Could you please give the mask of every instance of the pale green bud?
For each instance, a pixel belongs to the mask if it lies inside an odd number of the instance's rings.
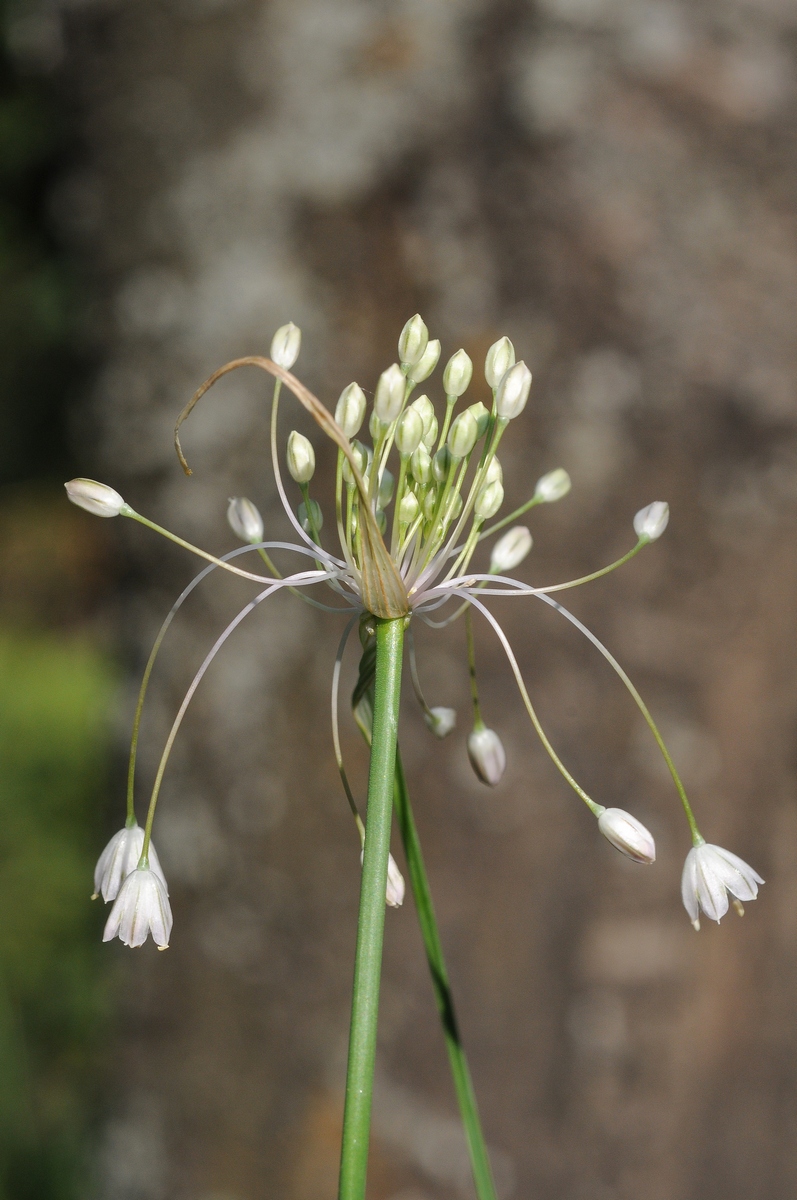
[[[364,419],[367,405],[366,397],[362,389],[356,382],[351,382],[341,393],[335,411],[335,420],[349,439],[353,438],[358,433]]]
[[[465,410],[473,416],[477,424],[477,440],[481,438],[486,432],[490,418],[490,412],[482,402],[477,402]]]
[[[557,468],[540,478],[537,482],[535,488],[535,495],[541,502],[553,502],[565,496],[571,489],[571,481],[567,472],[562,468]]]
[[[276,364],[288,370],[292,367],[298,357],[301,343],[301,331],[294,323],[290,322],[280,327],[275,333],[271,344],[270,357]]]
[[[308,508],[304,501],[299,505],[297,514],[300,523],[305,532],[312,533],[312,528],[310,518],[311,516],[316,531],[320,532],[323,526],[323,513],[318,503],[311,498],[309,502],[309,517],[308,514]]]
[[[497,456],[493,456],[488,465],[485,474],[485,485],[496,480],[502,483],[503,477],[502,467]]]
[[[127,507],[126,503],[119,493],[107,485],[90,479],[78,478],[70,481],[64,485],[69,499],[74,504],[97,516],[108,518],[117,516]]]
[[[363,474],[366,470],[368,462],[368,455],[366,447],[356,439],[352,444],[352,453],[360,473]],[[348,487],[355,487],[355,479],[348,459],[344,457],[343,466],[343,477]]]
[[[387,527],[387,517],[383,509],[377,509],[375,512],[375,520],[380,533],[385,534]]]
[[[428,330],[420,315],[416,314],[405,323],[398,341],[399,358],[402,364],[411,366],[419,362],[425,351],[428,343]]]
[[[230,498],[227,513],[227,520],[234,533],[245,543],[255,544],[263,541],[264,525],[261,515],[255,505],[249,500],[245,498]]]
[[[411,366],[406,377],[415,384],[425,381],[433,372],[439,360],[441,349],[439,340],[435,339],[429,341],[423,354],[416,364]]]
[[[430,452],[423,443],[416,450],[411,457],[410,466],[410,470],[413,477],[420,485],[425,486],[430,482],[432,473],[431,458]]]
[[[444,369],[443,383],[446,396],[461,396],[467,389],[471,381],[473,368],[472,361],[464,349],[459,349],[451,358]]]
[[[286,456],[288,469],[294,481],[301,484],[309,482],[315,472],[315,458],[313,446],[305,436],[294,430],[290,434],[288,439]]]
[[[446,518],[449,520],[456,520],[461,513],[463,506],[462,498],[459,492],[452,492],[449,496],[446,506]]]
[[[411,456],[421,443],[424,430],[422,415],[415,407],[411,406],[402,413],[397,425],[395,440],[397,448],[402,456]]]
[[[515,364],[515,353],[513,345],[509,338],[504,336],[492,345],[488,351],[485,362],[485,377],[488,384],[492,389],[497,388],[505,372]]]
[[[393,474],[387,469],[385,469],[379,482],[378,495],[378,503],[380,507],[386,508],[392,498],[395,484],[395,480]]]
[[[442,739],[452,732],[456,724],[456,709],[439,706],[432,708],[424,714],[424,719],[427,726],[437,738]]]
[[[433,488],[428,490],[424,497],[422,507],[424,518],[429,521],[434,515],[437,504],[437,495],[435,489]]]
[[[496,394],[495,403],[497,415],[501,418],[511,420],[518,416],[523,410],[527,401],[532,380],[531,372],[522,360],[508,369],[500,381]]]
[[[399,507],[399,520],[401,525],[410,525],[416,518],[420,510],[420,506],[417,498],[413,492],[407,492],[401,500]]]
[[[453,459],[459,461],[467,457],[473,449],[478,437],[478,428],[477,421],[469,410],[465,410],[453,421],[448,434],[447,443]]]
[[[503,575],[510,571],[520,564],[532,549],[533,542],[532,535],[526,526],[515,526],[502,536],[492,549],[489,569],[491,573]]]
[[[389,427],[380,418],[375,410],[372,410],[369,420],[369,432],[375,445],[382,438]]]
[[[439,429],[439,425],[436,416],[433,416],[430,424],[423,437],[423,443],[430,452],[431,452],[437,440]]]
[[[665,502],[658,501],[652,503],[639,511],[634,517],[634,529],[640,539],[645,537],[650,541],[657,540],[663,533],[667,526],[669,518],[669,505]]]
[[[489,520],[497,513],[503,501],[504,493],[502,484],[496,480],[482,488],[475,503],[475,516],[481,520]]]
[[[398,364],[394,364],[382,373],[377,384],[374,402],[374,411],[385,425],[390,425],[396,420],[403,406],[405,394],[405,378]]]
[[[440,483],[447,478],[451,464],[452,458],[451,452],[446,444],[437,451],[432,460],[432,473],[435,480]]]
[[[423,422],[423,432],[426,433],[435,419],[435,413],[433,404],[427,395],[422,395],[415,400],[409,407],[419,413]]]

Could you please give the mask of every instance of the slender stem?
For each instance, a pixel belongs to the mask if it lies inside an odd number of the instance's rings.
[[[466,1055],[462,1045],[449,982],[420,844],[407,789],[400,754],[397,747],[395,770],[394,801],[407,861],[410,879],[449,1058],[456,1093],[467,1141],[478,1200],[495,1200],[496,1193]]]
[[[377,621],[377,639],[373,726],[366,826],[355,964],[338,1200],[364,1200],[366,1181],[374,1069],[388,862],[390,837],[404,630],[404,618]]]
[[[481,715],[476,676],[475,653],[471,610],[468,606],[465,616],[467,648],[471,694],[474,713],[474,728],[480,730],[484,728],[484,723]]]
[[[531,499],[497,522],[481,533],[480,540],[484,539],[503,528],[519,517],[523,515],[532,508],[542,502],[541,497],[535,495]]]

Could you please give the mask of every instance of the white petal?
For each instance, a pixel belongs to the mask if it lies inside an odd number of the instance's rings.
[[[718,875],[711,851],[711,847],[704,845],[695,849],[697,895],[700,906],[709,918],[718,922],[727,912],[729,903],[725,884]]]
[[[162,878],[150,868],[136,868],[123,882],[106,924],[103,940],[108,941],[117,935],[124,944],[133,947],[141,946],[146,940],[148,935],[152,931],[153,939],[161,948],[167,946],[172,924],[172,917],[165,884]]]
[[[740,900],[751,900],[756,898],[758,893],[758,885],[765,882],[761,876],[746,862],[731,852],[717,846],[710,847],[715,853],[715,861],[719,860],[728,866],[729,872],[724,876],[727,888]]]
[[[687,855],[683,869],[681,887],[682,900],[689,917],[694,925],[698,920],[699,912],[697,894],[696,863],[696,851],[693,847]]]

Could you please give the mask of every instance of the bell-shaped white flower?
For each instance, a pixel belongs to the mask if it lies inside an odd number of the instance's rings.
[[[100,855],[95,868],[94,877],[94,893],[92,900],[101,894],[104,901],[109,902],[115,899],[124,880],[138,865],[144,841],[144,829],[137,824],[130,827],[125,827],[114,834]],[[162,870],[154,847],[151,842],[148,853],[150,868],[165,882]]]
[[[227,514],[228,523],[233,531],[240,540],[246,543],[255,544],[263,541],[264,527],[262,516],[257,508],[251,501],[244,497],[234,497],[229,499]]]
[[[74,504],[97,516],[108,518],[117,516],[127,507],[126,503],[119,493],[109,486],[94,480],[83,478],[76,478],[64,484],[69,499]]]
[[[273,361],[288,371],[294,364],[299,354],[301,343],[301,331],[292,321],[278,329],[272,339],[270,355]]]
[[[490,573],[503,575],[517,567],[525,558],[531,550],[533,545],[532,535],[526,526],[515,526],[508,530],[493,547],[490,562]]]
[[[656,856],[655,843],[651,834],[639,820],[625,811],[618,808],[608,808],[603,810],[598,819],[598,824],[600,831],[614,847],[637,863],[651,864],[655,862]]]
[[[399,355],[401,363],[405,365],[413,365],[420,360],[426,349],[428,342],[428,330],[419,313],[415,315],[406,322],[399,337],[398,346]]]
[[[498,785],[506,766],[506,754],[499,735],[493,730],[483,727],[474,729],[468,737],[467,748],[471,764],[478,778],[484,783],[490,786]]]
[[[405,896],[405,880],[392,855],[389,855],[386,888],[386,904],[391,907],[401,907]],[[361,866],[363,859],[364,851],[361,851]]]
[[[729,893],[741,902],[755,899],[758,893],[758,885],[765,882],[756,871],[736,855],[718,846],[705,843],[690,850],[685,861],[682,877],[682,897],[685,908],[695,929],[700,929],[699,914],[700,909],[711,919],[719,922],[728,910],[729,902],[728,897]]]
[[[535,497],[545,503],[554,502],[568,494],[571,489],[571,481],[567,472],[562,468],[557,468],[541,477],[537,482],[535,488]]]
[[[657,501],[650,504],[636,513],[633,524],[638,537],[652,541],[658,539],[666,529],[669,518],[669,505],[665,502]]]
[[[124,944],[134,948],[143,945],[150,933],[159,949],[167,949],[173,921],[166,885],[161,874],[150,868],[137,867],[123,881],[105,926],[103,941],[108,941],[118,936]]]
[[[455,727],[457,714],[455,709],[441,706],[437,706],[424,713],[424,719],[427,726],[434,735],[441,740],[450,734]]]

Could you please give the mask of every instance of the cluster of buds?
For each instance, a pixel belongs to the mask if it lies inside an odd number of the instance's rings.
[[[478,695],[471,613],[481,614],[500,640],[533,726],[558,770],[586,804],[607,840],[635,863],[655,862],[655,840],[632,814],[594,802],[565,767],[542,728],[507,637],[484,601],[489,596],[532,596],[550,605],[587,636],[625,683],[664,754],[689,822],[693,843],[684,870],[681,895],[696,929],[699,909],[717,921],[727,911],[729,893],[737,907],[756,896],[760,876],[734,855],[704,842],[676,770],[650,714],[622,668],[594,635],[550,595],[585,583],[619,567],[664,533],[670,516],[667,504],[657,500],[637,512],[633,520],[637,543],[617,561],[577,580],[536,588],[510,576],[533,548],[530,530],[513,522],[536,506],[558,501],[570,492],[571,480],[562,467],[548,472],[536,481],[531,497],[507,516],[497,517],[504,501],[504,478],[498,451],[508,425],[524,411],[531,390],[531,373],[506,336],[490,347],[484,364],[485,400],[463,400],[474,379],[473,363],[464,348],[451,355],[442,373],[444,406],[438,409],[428,394],[412,395],[432,376],[442,351],[418,314],[405,323],[398,342],[398,359],[379,376],[370,413],[365,392],[355,381],[343,389],[332,415],[290,372],[300,352],[301,332],[291,323],[276,331],[268,358],[241,359],[222,368],[203,385],[181,415],[174,435],[178,454],[188,474],[177,431],[202,395],[226,372],[247,364],[263,368],[276,377],[272,406],[272,465],[285,512],[300,540],[296,543],[263,541],[264,523],[253,501],[240,497],[229,500],[228,522],[243,546],[218,559],[136,513],[112,487],[81,478],[66,485],[70,500],[97,516],[130,516],[204,558],[209,563],[176,601],[156,640],[139,697],[131,755],[127,826],[108,845],[97,867],[96,892],[114,903],[104,937],[119,936],[127,945],[140,945],[150,931],[161,949],[167,944],[172,921],[165,881],[149,838],[158,792],[170,751],[190,700],[215,654],[238,625],[262,601],[285,587],[313,605],[349,615],[333,673],[332,714],[336,759],[362,842],[365,830],[343,766],[338,730],[337,699],[340,666],[349,633],[358,620],[364,651],[353,707],[363,733],[370,738],[369,639],[373,638],[372,618],[418,620],[438,629],[465,615],[473,710],[466,751],[478,779],[494,788],[505,774],[506,756],[499,734],[483,722]],[[145,833],[135,824],[133,785],[138,725],[149,675],[166,629],[188,593],[209,573],[218,567],[265,586],[220,635],[193,681],[172,726],[153,789]],[[285,384],[338,448],[333,520],[339,546],[333,551],[323,544],[324,510],[311,491],[316,462],[313,443],[296,429],[287,438],[285,465],[302,498],[294,508],[282,480],[276,434],[280,389]],[[421,689],[413,641],[409,641],[413,685],[429,730],[440,739],[456,729],[456,710],[427,704]],[[315,567],[283,576],[269,557],[274,550],[296,552]],[[402,903],[405,882],[391,856],[385,901],[394,907]],[[505,530],[492,547],[487,570],[472,570],[471,563],[484,539]],[[256,550],[270,572],[266,576],[242,569],[233,559]],[[328,606],[310,597],[305,590],[320,584],[330,587],[337,604]]]

